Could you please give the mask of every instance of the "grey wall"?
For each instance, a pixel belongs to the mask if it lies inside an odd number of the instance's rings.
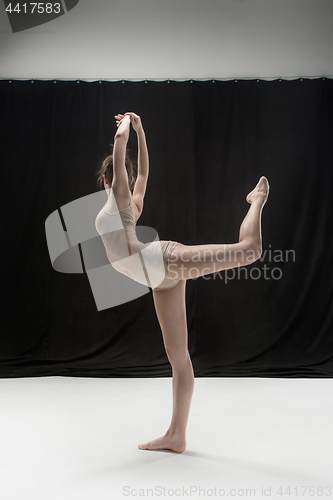
[[[80,0],[79,4],[65,15],[39,27],[13,34],[5,11],[4,2],[0,3],[0,78],[83,79],[133,80],[150,79],[204,79],[300,77],[333,76],[333,0],[93,0]]]

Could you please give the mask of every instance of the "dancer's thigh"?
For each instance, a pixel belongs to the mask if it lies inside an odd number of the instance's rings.
[[[186,313],[186,280],[181,280],[174,287],[167,290],[159,291],[153,291],[153,297],[157,316],[161,327],[165,348],[170,362],[182,362],[187,359],[188,351],[188,337]]]
[[[235,244],[218,244],[196,245],[184,245],[179,243],[172,252],[170,258],[169,267],[170,275],[175,279],[191,279],[223,270],[250,264],[254,262],[259,257],[258,250],[253,247],[246,241],[242,241]]]

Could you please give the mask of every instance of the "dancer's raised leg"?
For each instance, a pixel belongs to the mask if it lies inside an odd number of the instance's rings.
[[[262,250],[261,235],[261,217],[262,209],[267,199],[269,190],[269,185],[266,177],[261,177],[256,187],[248,195],[246,199],[251,205],[248,212],[241,225],[239,236],[239,243],[233,244],[184,245],[180,243],[176,246],[171,255],[169,268],[172,277],[176,279],[190,279],[209,274],[234,267],[248,265],[254,262],[260,258]]]
[[[144,444],[139,445],[139,449],[153,450],[166,449],[178,452],[183,452],[186,448],[186,429],[194,386],[194,376],[193,369],[188,349],[188,336],[186,314],[185,295],[186,281],[182,280],[174,287],[170,289],[162,291],[153,291],[153,296],[157,315],[161,328],[165,347],[168,358],[172,367],[173,378],[172,382],[173,394],[173,412],[171,422],[169,428],[164,436]]]

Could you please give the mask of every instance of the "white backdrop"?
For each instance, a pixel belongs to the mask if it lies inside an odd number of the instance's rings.
[[[333,76],[333,0],[92,0],[80,0],[77,6],[65,15],[46,24],[21,32],[13,34],[5,11],[4,2],[0,3],[0,78],[70,79],[143,80],[185,79],[275,78],[280,77],[287,78]]]

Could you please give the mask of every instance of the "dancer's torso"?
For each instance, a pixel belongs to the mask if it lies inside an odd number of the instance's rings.
[[[146,245],[137,239],[135,229],[136,223],[140,215],[131,195],[130,205],[127,207],[118,211],[117,205],[114,196],[110,196],[107,202],[96,217],[95,226],[103,241],[108,259],[113,267],[120,272],[132,278],[136,276],[139,262],[139,251]]]

